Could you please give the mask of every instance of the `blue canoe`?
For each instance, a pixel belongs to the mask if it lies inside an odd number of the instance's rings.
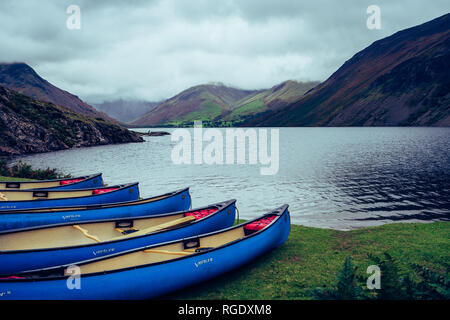
[[[0,299],[52,299],[146,299],[159,297],[163,295],[215,277],[242,266],[285,242],[290,232],[290,219],[288,206],[284,205],[260,218],[218,231],[179,240],[148,246],[85,261],[69,266],[64,266],[15,275],[0,279]]]
[[[70,264],[80,261],[86,260],[149,245],[192,236],[232,226],[235,220],[235,199],[193,210],[128,219],[117,219],[93,221],[85,223],[69,224],[62,224],[50,227],[32,228],[9,232],[0,232],[0,275],[14,274],[26,271]]]
[[[39,226],[58,224],[67,222],[88,221],[103,219],[109,219],[125,217],[135,217],[179,211],[188,210],[191,206],[191,199],[188,187],[187,188],[157,196],[144,199],[95,205],[75,206],[52,208],[28,209],[29,210],[19,209],[0,211],[0,231],[18,229]]]
[[[139,192],[138,183],[131,183],[128,184],[89,189],[61,190],[34,189],[26,190],[0,190],[0,211],[15,209],[30,209],[69,206],[74,206],[96,204],[101,204],[134,200],[139,199]]]
[[[97,174],[95,174],[73,178],[50,180],[28,181],[0,181],[0,189],[11,190],[41,189],[52,190],[56,189],[61,190],[83,189],[90,188],[97,188],[103,186],[102,172]]]

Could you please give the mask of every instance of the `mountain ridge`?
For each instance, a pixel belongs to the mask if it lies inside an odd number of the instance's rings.
[[[291,97],[296,97],[300,96],[320,82],[300,82],[292,80],[288,80],[269,89],[249,90],[235,88],[227,86],[221,83],[212,83],[197,85],[189,88],[164,101],[154,108],[146,113],[140,118],[128,124],[131,125],[143,126],[147,125],[154,126],[161,125],[165,126],[188,125],[192,125],[193,121],[200,120],[217,124],[218,123],[229,122],[234,124],[240,122],[241,118],[252,114],[256,112],[261,112],[267,109],[278,108],[279,104],[294,99]]]
[[[117,121],[105,113],[97,110],[82,100],[77,96],[55,86],[40,76],[32,67],[25,63],[21,62],[14,62],[10,63],[0,63],[0,85],[18,92],[40,101],[48,102],[65,107],[73,111],[92,117],[105,119],[105,120],[117,123]]]
[[[403,126],[407,125],[424,126],[450,126],[450,104],[449,95],[450,81],[448,72],[450,57],[450,13],[420,25],[402,30],[388,37],[376,41],[350,58],[325,81],[320,84],[297,101],[279,110],[259,115],[245,122],[245,126],[382,126]]]

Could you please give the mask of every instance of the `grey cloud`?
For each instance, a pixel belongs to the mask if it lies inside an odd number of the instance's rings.
[[[45,78],[56,85],[77,95],[89,102],[98,102],[120,98],[132,98],[147,100],[161,100],[193,85],[213,81],[217,81],[247,89],[266,88],[288,79],[305,80],[324,80],[351,56],[374,41],[405,28],[419,24],[448,12],[450,8],[448,1],[438,0],[431,2],[423,0],[407,1],[369,0],[349,1],[237,0],[212,1],[208,0],[130,1],[110,0],[106,1],[70,0],[38,2],[5,0],[0,3],[0,38],[1,42],[0,61],[23,61],[30,64]],[[379,5],[382,11],[382,30],[367,30],[366,25],[366,8],[372,4]],[[67,17],[66,8],[73,3],[81,7],[81,30],[68,30],[65,26]]]

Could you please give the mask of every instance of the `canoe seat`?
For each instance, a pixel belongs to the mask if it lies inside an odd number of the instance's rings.
[[[99,194],[111,192],[119,189],[117,186],[116,188],[112,188],[100,189],[96,189],[92,191],[93,196],[94,195],[98,195]]]
[[[66,185],[71,184],[85,180],[84,178],[79,178],[81,179],[74,179],[62,180],[60,181],[60,185]]]
[[[182,218],[171,221],[161,224],[147,228],[134,232],[111,239],[111,240],[115,240],[122,239],[128,237],[132,237],[144,235],[154,232],[179,226],[185,224],[189,223],[194,220],[196,220],[194,216],[188,216]]]
[[[94,235],[90,235],[86,229],[84,229],[78,225],[73,225],[72,227],[78,230],[86,237],[97,242],[102,242],[98,237]]]
[[[246,235],[248,235],[256,232],[264,228],[268,225],[278,216],[275,215],[271,215],[273,216],[268,216],[255,221],[245,225],[244,230]]]

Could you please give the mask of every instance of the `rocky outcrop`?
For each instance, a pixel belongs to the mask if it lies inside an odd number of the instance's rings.
[[[0,86],[0,156],[9,156],[52,151],[81,147],[130,142],[142,142],[144,138],[122,127],[99,118],[93,118],[82,115],[65,108],[51,103],[39,101],[9,89]]]

